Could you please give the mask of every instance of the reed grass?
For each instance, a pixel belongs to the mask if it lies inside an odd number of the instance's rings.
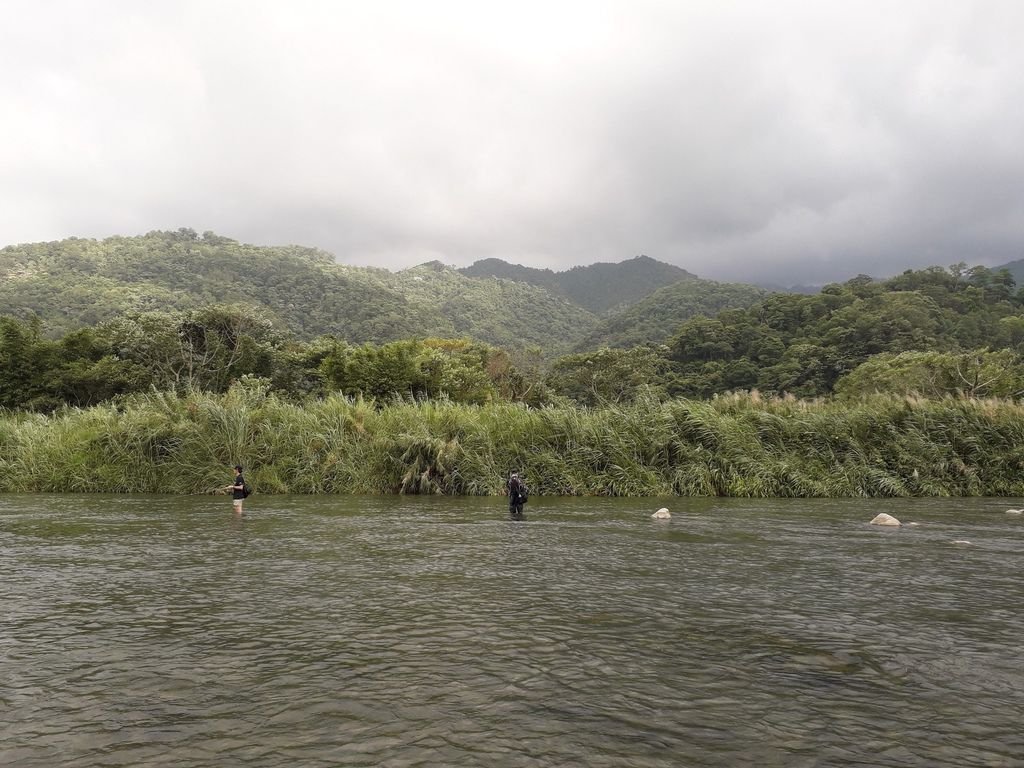
[[[762,398],[755,393],[703,401],[646,399],[597,409],[558,407],[531,409],[519,404],[463,405],[445,401],[375,403],[336,396],[298,406],[256,386],[237,386],[224,395],[154,393],[134,396],[116,405],[65,410],[49,416],[0,413],[0,492],[81,492],[212,493],[232,479],[230,467],[239,462],[258,493],[346,494],[426,494],[501,495],[509,470],[524,471],[534,495],[803,497],[1024,496],[1024,406],[1010,400],[926,399],[878,395],[856,403]]]

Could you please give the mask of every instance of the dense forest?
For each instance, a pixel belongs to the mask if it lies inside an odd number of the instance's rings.
[[[544,349],[485,343],[459,327],[448,337],[414,333],[399,341],[357,343],[330,333],[305,340],[288,329],[271,311],[249,305],[211,304],[195,309],[126,312],[53,338],[38,315],[0,318],[0,408],[49,411],[65,405],[88,406],[133,393],[153,390],[222,392],[244,377],[265,379],[281,396],[295,400],[335,393],[384,400],[393,396],[426,399],[444,397],[461,403],[522,402],[532,406],[570,404],[589,406],[627,402],[638,396],[707,398],[730,392],[756,390],[766,396],[853,397],[876,392],[929,396],[1016,397],[1024,392],[1024,318],[1021,295],[1006,272],[960,266],[906,272],[885,282],[863,277],[827,286],[816,295],[770,294],[745,309],[729,309],[677,323],[669,336],[659,327],[643,343],[549,356]],[[469,279],[441,265],[424,265],[402,275],[411,285],[407,292],[419,305],[473,303]],[[672,301],[684,283],[655,291],[652,301]],[[500,336],[500,322],[481,317],[474,325]],[[712,283],[711,293],[693,302],[711,302],[730,287]],[[418,279],[442,273],[443,282]]]
[[[324,253],[299,248],[263,249],[187,232],[14,247],[0,251],[0,490],[88,490],[197,492],[233,461],[254,462],[264,491],[496,493],[509,467],[525,468],[541,493],[791,495],[1020,494],[1024,417],[1016,400],[1024,394],[1024,296],[1009,271],[959,265],[906,271],[886,281],[860,276],[810,294],[780,293],[684,277],[600,315],[572,301],[569,289],[536,283],[569,279],[563,272],[532,276],[533,282],[465,273],[435,262],[397,273],[338,266]]]
[[[958,265],[945,269],[936,267],[905,273],[881,282],[861,275],[844,283],[827,285],[816,295],[774,294],[746,310],[727,310],[712,318],[694,318],[683,323],[669,342],[668,358],[673,362],[678,391],[704,398],[726,390],[750,389],[808,397],[836,394],[856,395],[867,391],[916,392],[930,397],[959,392],[972,396],[1017,396],[1021,394],[1019,360],[1024,347],[1024,321],[1022,297],[1008,271]]]
[[[464,337],[503,347],[540,347],[547,357],[569,351],[600,323],[606,306],[624,309],[659,288],[684,279],[699,285],[707,283],[676,267],[642,257],[617,265],[597,264],[560,273],[516,267],[506,275],[489,259],[462,271],[434,262],[398,272],[339,264],[326,252],[295,246],[264,247],[242,244],[223,236],[184,229],[173,232],[152,232],[144,236],[65,240],[0,248],[0,315],[41,318],[43,334],[54,337],[131,313],[201,310],[213,304],[250,305],[280,328],[304,340],[331,334],[352,343],[383,343],[417,336]],[[696,301],[692,306],[673,306],[675,322],[712,308]],[[739,308],[748,297],[739,296],[727,306]],[[540,280],[533,273],[548,274]]]
[[[677,331],[682,320],[697,316],[712,317],[727,309],[750,307],[762,300],[769,294],[768,290],[744,284],[726,283],[704,280],[684,280],[657,289],[648,296],[612,315],[603,318],[576,346],[576,351],[584,351],[605,346],[626,348],[649,343],[665,344]]]

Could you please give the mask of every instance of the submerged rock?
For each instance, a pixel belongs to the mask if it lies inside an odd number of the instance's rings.
[[[667,508],[661,508],[651,515],[652,518],[657,519],[671,519],[671,514]]]
[[[1018,515],[1024,513],[1024,510],[1018,509],[1008,509],[1007,511],[1006,509],[1006,514]]]
[[[896,518],[886,513],[881,513],[870,521],[870,524],[876,525],[897,526],[901,525],[900,521]]]

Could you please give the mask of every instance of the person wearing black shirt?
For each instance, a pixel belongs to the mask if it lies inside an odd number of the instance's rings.
[[[523,515],[523,506],[526,501],[527,496],[527,492],[525,484],[517,473],[513,472],[510,476],[507,486],[509,501],[509,507],[510,515],[515,519],[522,519]]]
[[[244,491],[245,487],[245,481],[242,472],[242,466],[237,465],[234,467],[235,477],[233,484],[226,486],[226,490],[232,491],[233,505],[233,509],[236,516],[242,516],[242,506],[245,495]]]

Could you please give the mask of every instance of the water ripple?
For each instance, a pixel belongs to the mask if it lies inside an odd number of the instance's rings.
[[[904,507],[854,502],[675,500],[672,521],[652,524],[647,500],[534,500],[527,523],[506,521],[496,500],[263,498],[239,521],[220,503],[198,497],[0,497],[0,712],[0,765],[20,767],[83,766],[565,766],[657,768],[672,766],[1020,766],[1024,747],[1019,731],[1024,681],[1017,653],[1024,626],[1020,606],[1021,524],[993,500],[900,502]],[[880,510],[920,522],[918,527],[881,531],[865,524]]]

